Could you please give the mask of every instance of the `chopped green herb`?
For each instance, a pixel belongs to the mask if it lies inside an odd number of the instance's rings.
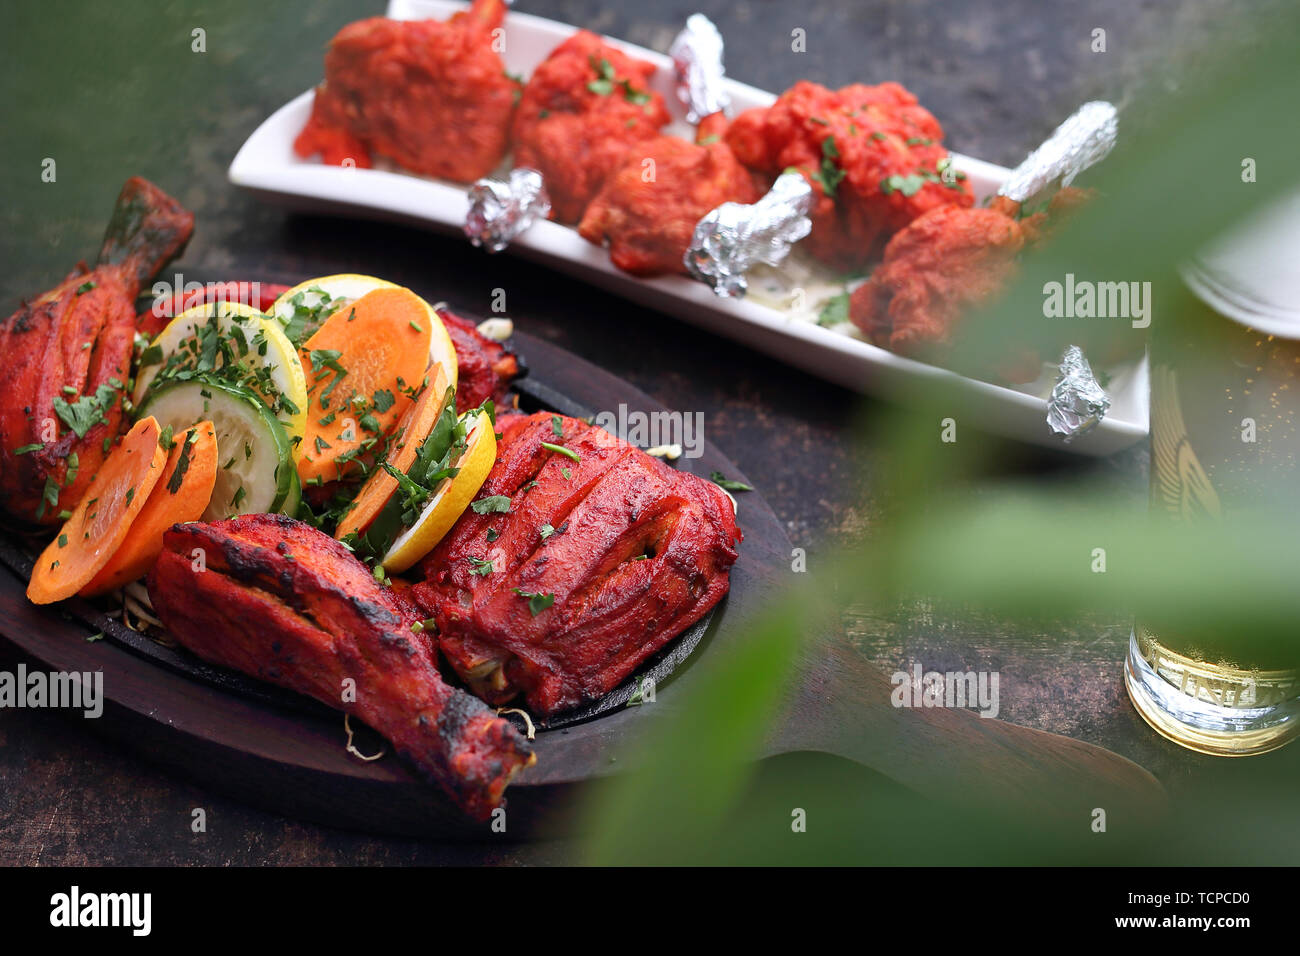
[[[105,414],[118,398],[117,390],[109,385],[101,385],[96,388],[94,396],[84,395],[71,404],[61,397],[55,397],[52,403],[54,410],[60,419],[75,432],[78,438],[83,438],[94,427],[105,420]]]
[[[751,491],[755,489],[744,483],[726,478],[723,474],[717,471],[712,471],[709,478],[716,484],[726,490],[731,491]]]
[[[542,447],[552,452],[563,455],[571,459],[575,462],[580,462],[580,457],[577,452],[559,445],[548,442],[540,442]]]
[[[467,557],[468,562],[473,566],[470,574],[485,577],[493,572],[494,566],[492,561],[472,557]]]
[[[829,327],[849,321],[850,294],[845,291],[830,299],[821,310],[818,317],[817,324],[823,327]]]
[[[175,494],[179,491],[183,483],[183,479],[190,465],[193,454],[192,450],[199,436],[196,429],[191,429],[183,442],[176,466],[166,485],[170,493]],[[228,469],[231,465],[227,464],[224,468]]]
[[[510,513],[511,499],[504,495],[493,495],[471,502],[471,508],[476,514],[501,513],[506,514]]]
[[[517,595],[528,600],[530,614],[535,617],[554,604],[555,597],[554,593],[534,593],[523,590],[514,586],[511,591]]]
[[[818,171],[811,178],[822,186],[823,190],[828,197],[835,199],[838,186],[846,174],[834,161],[840,157],[833,135],[822,140],[822,160]]]

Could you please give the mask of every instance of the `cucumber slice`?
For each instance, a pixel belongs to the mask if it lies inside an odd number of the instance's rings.
[[[240,387],[208,381],[194,380],[170,384],[150,393],[139,411],[140,417],[152,415],[162,428],[171,425],[176,433],[200,421],[211,420],[215,426],[219,466],[212,498],[201,519],[205,521],[220,520],[237,514],[277,512],[289,503],[297,511],[298,483],[291,447],[282,424],[256,395]]]

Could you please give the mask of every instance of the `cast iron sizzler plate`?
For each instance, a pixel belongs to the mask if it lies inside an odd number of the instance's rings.
[[[420,777],[377,736],[361,728],[356,739],[362,752],[390,751],[384,758],[368,763],[346,753],[342,714],[313,700],[202,661],[182,648],[168,647],[123,625],[112,606],[78,599],[47,607],[32,606],[24,597],[33,547],[16,534],[0,534],[0,633],[25,654],[53,671],[104,671],[104,716],[84,721],[88,730],[108,735],[164,765],[246,801],[295,817],[370,831],[445,837],[482,837],[484,825],[467,821],[437,788]],[[709,615],[674,639],[621,686],[599,700],[536,724],[537,764],[519,775],[506,794],[511,833],[525,836],[566,800],[574,784],[627,766],[636,732],[655,720],[690,683],[691,662],[716,646],[743,639],[737,608],[756,603],[778,572],[787,570],[790,543],[758,491],[739,495],[738,523],[746,537],[731,575],[731,593]],[[543,340],[518,332],[509,343],[530,369],[516,385],[522,411],[549,410],[581,418],[625,406],[630,413],[667,411],[630,384]],[[745,482],[739,469],[706,440],[701,458],[679,458],[674,466],[706,477],[714,470]],[[655,682],[655,703],[628,706],[629,700],[647,676]]]

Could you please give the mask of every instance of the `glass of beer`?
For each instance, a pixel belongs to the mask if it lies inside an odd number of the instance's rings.
[[[1300,490],[1300,193],[1220,240],[1184,269],[1190,304],[1173,320],[1151,325],[1151,510],[1157,517],[1181,523],[1231,522],[1234,516],[1280,501],[1290,511]],[[1160,734],[1190,749],[1217,755],[1249,755],[1276,749],[1300,734],[1300,660],[1273,645],[1253,646],[1246,621],[1241,633],[1188,639],[1148,614],[1135,623],[1125,667],[1126,686],[1137,711]]]

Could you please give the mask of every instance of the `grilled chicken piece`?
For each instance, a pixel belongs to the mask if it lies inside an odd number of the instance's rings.
[[[170,197],[144,179],[132,178],[123,186],[105,236],[96,268],[92,271],[81,265],[55,288],[24,304],[0,325],[0,483],[0,508],[21,522],[57,523],[60,510],[73,507],[98,469],[121,425],[123,390],[128,376],[135,326],[134,299],[141,286],[183,247],[193,229],[193,216]]]
[[[403,596],[378,584],[368,569],[337,541],[303,523],[282,515],[251,514],[213,523],[176,524],[165,534],[163,551],[147,581],[152,605],[171,636],[202,658],[311,696],[361,719],[383,735],[477,820],[488,817],[516,772],[535,761],[528,743],[511,724],[474,698],[445,684],[437,671],[435,652],[427,637],[410,629],[420,614]],[[344,681],[355,680],[355,695],[347,695]]]
[[[718,486],[669,467],[609,433],[580,420],[542,413],[503,419],[497,462],[477,498],[509,497],[509,513],[467,511],[420,567],[426,579],[412,587],[411,596],[436,622],[440,648],[460,676],[487,702],[500,705],[522,692],[534,713],[548,716],[605,695],[633,673],[642,662],[710,610],[726,593],[740,535],[730,500]],[[543,447],[543,442],[562,445],[578,456],[579,461]]]
[[[439,307],[438,313],[453,344],[457,356],[458,376],[456,400],[458,412],[463,413],[482,404],[486,399],[491,398],[499,409],[514,406],[507,398],[511,384],[526,373],[526,368],[515,354],[504,345],[479,333],[476,323]]]

